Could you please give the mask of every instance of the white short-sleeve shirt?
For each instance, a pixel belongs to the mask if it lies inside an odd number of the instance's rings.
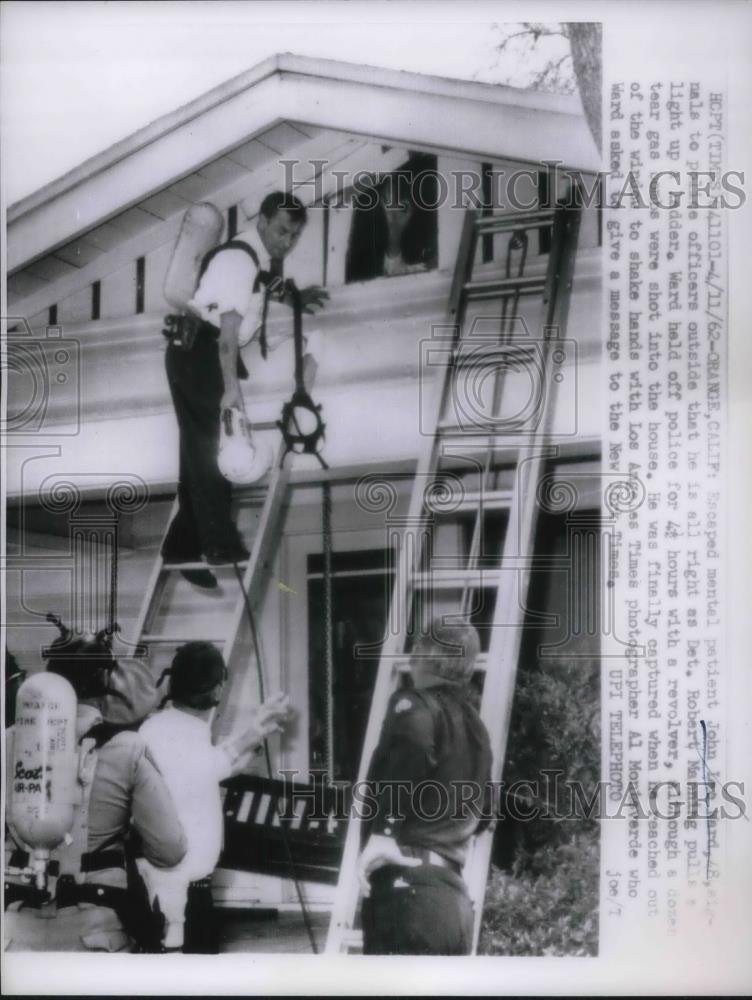
[[[221,314],[236,311],[242,318],[239,334],[239,346],[244,347],[254,339],[260,329],[263,310],[264,286],[253,292],[258,269],[270,269],[269,255],[256,229],[250,229],[234,237],[234,241],[244,242],[253,249],[259,262],[258,268],[249,253],[237,248],[224,249],[213,257],[199,283],[193,297],[188,304],[202,319],[219,328]],[[270,297],[266,316],[270,319],[280,310],[284,310],[291,316],[291,311]],[[268,348],[273,351],[289,334],[271,337],[267,334]]]
[[[150,717],[139,730],[170,791],[188,843],[187,852],[179,865],[163,872],[188,882],[210,876],[218,862],[223,843],[223,816],[219,783],[232,774],[232,761],[223,748],[212,745],[210,728],[207,722],[193,715],[175,708],[167,708]]]

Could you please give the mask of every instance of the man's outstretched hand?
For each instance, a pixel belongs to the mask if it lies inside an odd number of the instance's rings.
[[[289,703],[289,695],[278,693],[257,706],[252,712],[250,718],[243,729],[221,744],[233,763],[233,773],[238,773],[244,766],[246,756],[268,737],[282,730],[294,714]]]
[[[290,720],[293,714],[289,701],[289,695],[280,692],[264,701],[256,708],[252,725],[258,734],[259,742],[268,736],[281,730]]]
[[[309,314],[313,314],[318,309],[323,308],[329,297],[329,293],[321,286],[313,285],[300,290],[301,301],[304,313]]]

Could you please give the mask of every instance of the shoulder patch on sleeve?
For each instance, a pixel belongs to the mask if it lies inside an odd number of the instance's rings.
[[[407,697],[403,697],[398,700],[394,706],[394,714],[400,714],[408,711],[413,708],[413,703],[411,699]]]

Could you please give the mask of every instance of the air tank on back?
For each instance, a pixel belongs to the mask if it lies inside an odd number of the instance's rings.
[[[15,832],[30,850],[38,888],[45,889],[47,864],[50,852],[62,842],[73,826],[74,810],[78,795],[78,755],[76,741],[77,698],[72,685],[61,676],[47,672],[39,672],[28,677],[19,688],[17,695],[12,757],[11,811],[10,820]]]

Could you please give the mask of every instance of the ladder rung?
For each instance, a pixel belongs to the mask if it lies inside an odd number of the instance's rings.
[[[481,508],[487,510],[510,509],[513,497],[513,489],[501,491],[469,492],[463,494],[456,499],[452,498],[447,506],[451,506],[451,512],[446,516],[451,517],[459,512]],[[441,515],[441,510],[436,510],[436,514]]]
[[[412,580],[413,586],[422,589],[426,587],[432,587],[443,590],[463,587],[469,584],[477,587],[492,586],[498,586],[502,575],[499,569],[459,570],[453,569],[443,570],[436,568],[426,572],[415,573]]]
[[[479,233],[494,227],[498,224],[505,225],[513,225],[519,228],[527,226],[532,228],[534,224],[552,223],[555,213],[553,209],[541,209],[532,211],[481,216],[476,218],[475,226]]]
[[[507,359],[509,356],[516,357],[523,355],[527,357],[540,355],[541,342],[521,339],[517,339],[506,343],[500,343],[483,340],[475,340],[471,337],[459,341],[457,351],[452,360],[453,366],[457,369],[477,365],[479,361],[491,361]]]
[[[526,222],[515,221],[511,219],[498,218],[490,222],[483,221],[478,223],[477,228],[478,235],[498,234],[509,231],[510,232],[528,231],[551,228],[552,220],[548,219]]]
[[[492,448],[497,451],[504,442],[504,448],[512,453],[520,451],[520,431],[531,422],[531,418],[514,426],[505,418],[499,417],[495,420],[489,416],[483,426],[488,429],[483,433],[478,419],[473,417],[472,428],[458,423],[454,420],[444,419],[437,426],[437,434],[443,437],[461,437],[465,451],[465,457],[469,456],[472,452]]]
[[[205,570],[214,571],[212,570],[234,565],[231,563],[225,563],[214,565],[209,564],[204,561],[195,561],[197,562],[174,563],[163,563],[161,568],[162,572],[180,572],[186,570]],[[236,563],[240,567],[246,567],[248,564],[248,560]]]
[[[189,641],[202,641],[222,645],[227,641],[224,637],[205,637],[175,636],[151,634],[142,634],[139,641],[144,643],[157,644],[182,644]]]
[[[486,297],[494,297],[504,292],[518,292],[522,294],[533,294],[543,290],[546,284],[546,278],[542,275],[535,276],[500,278],[466,282],[463,286],[464,293],[473,298]]]
[[[477,657],[474,665],[474,669],[479,672],[486,672],[488,665],[486,654],[482,654]],[[410,674],[409,658],[397,661],[396,668],[396,672],[401,675]]]

